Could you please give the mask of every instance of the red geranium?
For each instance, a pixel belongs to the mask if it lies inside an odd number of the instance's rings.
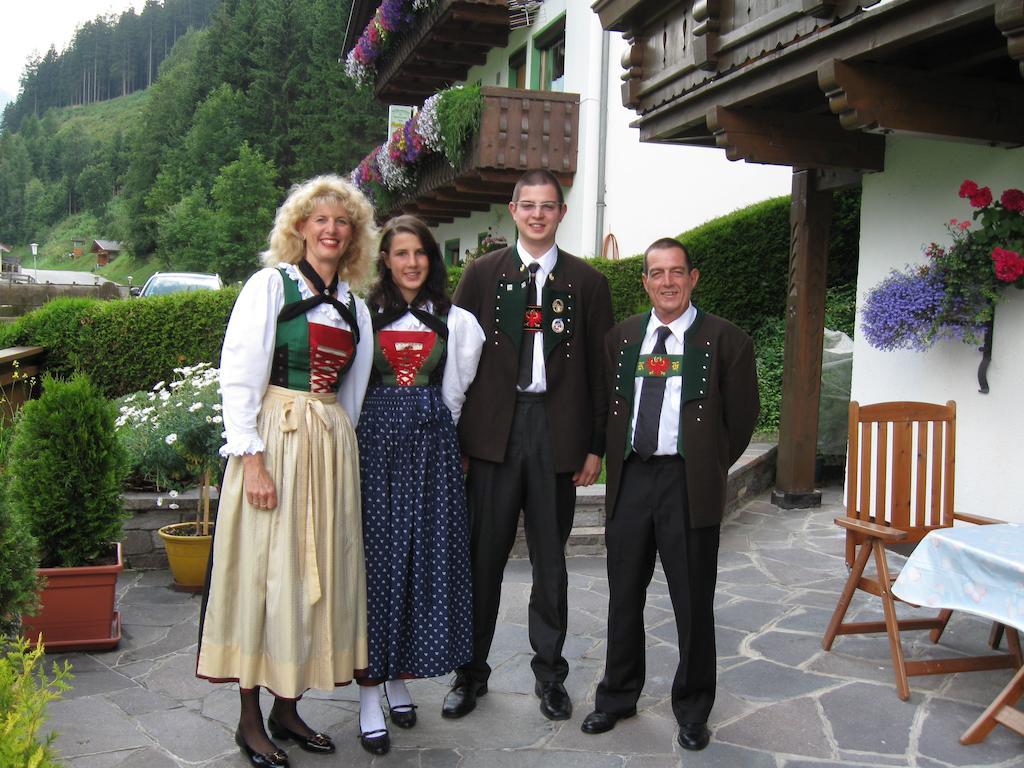
[[[993,249],[991,256],[994,263],[994,268],[997,278],[1002,281],[1008,283],[1012,283],[1024,275],[1024,260],[1018,252],[997,247]]]
[[[975,208],[984,208],[992,204],[993,198],[991,191],[988,187],[980,187],[975,193],[970,196],[970,205]]]
[[[1015,188],[1011,188],[1004,191],[1000,199],[1002,206],[1009,210],[1024,213],[1024,191]]]
[[[967,179],[962,182],[959,191],[959,198],[967,198],[972,196],[978,192],[978,186],[974,181]]]

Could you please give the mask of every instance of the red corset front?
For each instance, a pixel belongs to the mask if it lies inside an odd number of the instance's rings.
[[[351,364],[354,354],[354,337],[350,331],[326,325],[308,323],[310,365],[310,392],[325,393],[336,391],[342,376]]]
[[[378,342],[383,355],[392,369],[398,386],[415,386],[417,376],[433,349],[437,335],[431,331],[409,331],[383,330],[378,332]]]

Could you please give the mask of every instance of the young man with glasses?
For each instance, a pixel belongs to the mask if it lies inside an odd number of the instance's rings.
[[[515,186],[509,208],[519,233],[516,245],[481,256],[467,267],[452,301],[475,315],[487,335],[477,375],[468,392],[459,425],[462,448],[469,458],[468,490],[474,599],[474,659],[460,668],[442,709],[444,717],[459,718],[475,709],[477,697],[486,693],[490,668],[487,661],[497,619],[503,571],[515,538],[519,514],[522,509],[533,574],[528,620],[535,685],[542,713],[551,720],[569,719],[573,707],[564,686],[569,667],[562,654],[567,625],[565,546],[572,526],[576,487],[592,485],[600,473],[607,403],[602,343],[613,322],[610,290],[604,276],[582,260],[556,248],[557,229],[567,210],[559,181],[546,169],[526,173]]]

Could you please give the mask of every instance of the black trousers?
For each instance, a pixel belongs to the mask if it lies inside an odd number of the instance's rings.
[[[538,681],[565,681],[569,667],[562,654],[567,627],[567,580],[565,546],[572,528],[576,494],[571,473],[556,474],[543,395],[521,393],[518,397],[505,461],[501,464],[471,459],[468,480],[468,501],[471,521],[470,540],[473,582],[473,660],[459,670],[480,684],[488,679],[491,669],[487,662],[499,608],[503,572],[515,538],[520,509],[523,513],[533,578],[528,614],[529,636],[534,655],[531,666]]]
[[[653,575],[656,552],[661,558],[675,615],[680,657],[672,685],[671,702],[678,723],[707,722],[715,699],[716,663],[713,604],[716,581],[720,526],[691,529],[684,462],[680,457],[652,457],[647,463],[635,456],[626,461],[615,512],[605,525],[609,590],[607,654],[605,674],[596,692],[596,710],[622,714],[634,708],[645,683],[645,628],[643,615],[647,588]]]

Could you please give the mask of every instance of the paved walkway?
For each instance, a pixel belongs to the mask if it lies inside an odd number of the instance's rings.
[[[962,747],[957,738],[1010,677],[1009,670],[911,678],[912,699],[903,703],[895,696],[885,636],[838,638],[833,653],[822,652],[819,640],[842,583],[842,535],[831,519],[841,512],[841,491],[830,488],[819,511],[780,511],[760,496],[739,509],[723,529],[717,609],[720,690],[712,717],[713,743],[702,753],[685,753],[677,746],[668,695],[677,654],[674,621],[661,570],[650,587],[646,612],[648,680],[637,717],[598,737],[581,734],[579,724],[590,709],[603,665],[607,599],[606,567],[603,557],[572,557],[569,561],[569,631],[565,651],[571,670],[567,685],[577,708],[570,722],[552,723],[540,716],[532,688],[525,623],[530,579],[527,560],[511,560],[506,572],[500,621],[490,660],[495,669],[488,694],[469,717],[452,722],[439,717],[446,680],[419,680],[412,685],[421,721],[413,731],[392,730],[393,752],[372,761],[373,766],[432,768],[657,768],[703,766],[798,768],[809,766],[1024,766],[1024,738],[999,726],[982,745]],[[126,572],[119,597],[125,636],[119,649],[105,653],[69,655],[76,672],[75,689],[62,701],[51,705],[49,726],[58,731],[57,747],[72,768],[171,768],[175,766],[245,767],[232,738],[237,716],[237,694],[233,686],[214,686],[193,677],[199,599],[169,590],[167,571]],[[292,766],[368,766],[372,760],[357,743],[357,693],[351,685],[332,694],[308,695],[300,707],[309,724],[331,733],[340,750],[334,758],[309,755],[291,746]],[[971,654],[983,652],[988,625],[966,615],[955,616],[942,645]],[[906,644],[909,656],[935,654],[923,633],[909,633],[923,639]]]

